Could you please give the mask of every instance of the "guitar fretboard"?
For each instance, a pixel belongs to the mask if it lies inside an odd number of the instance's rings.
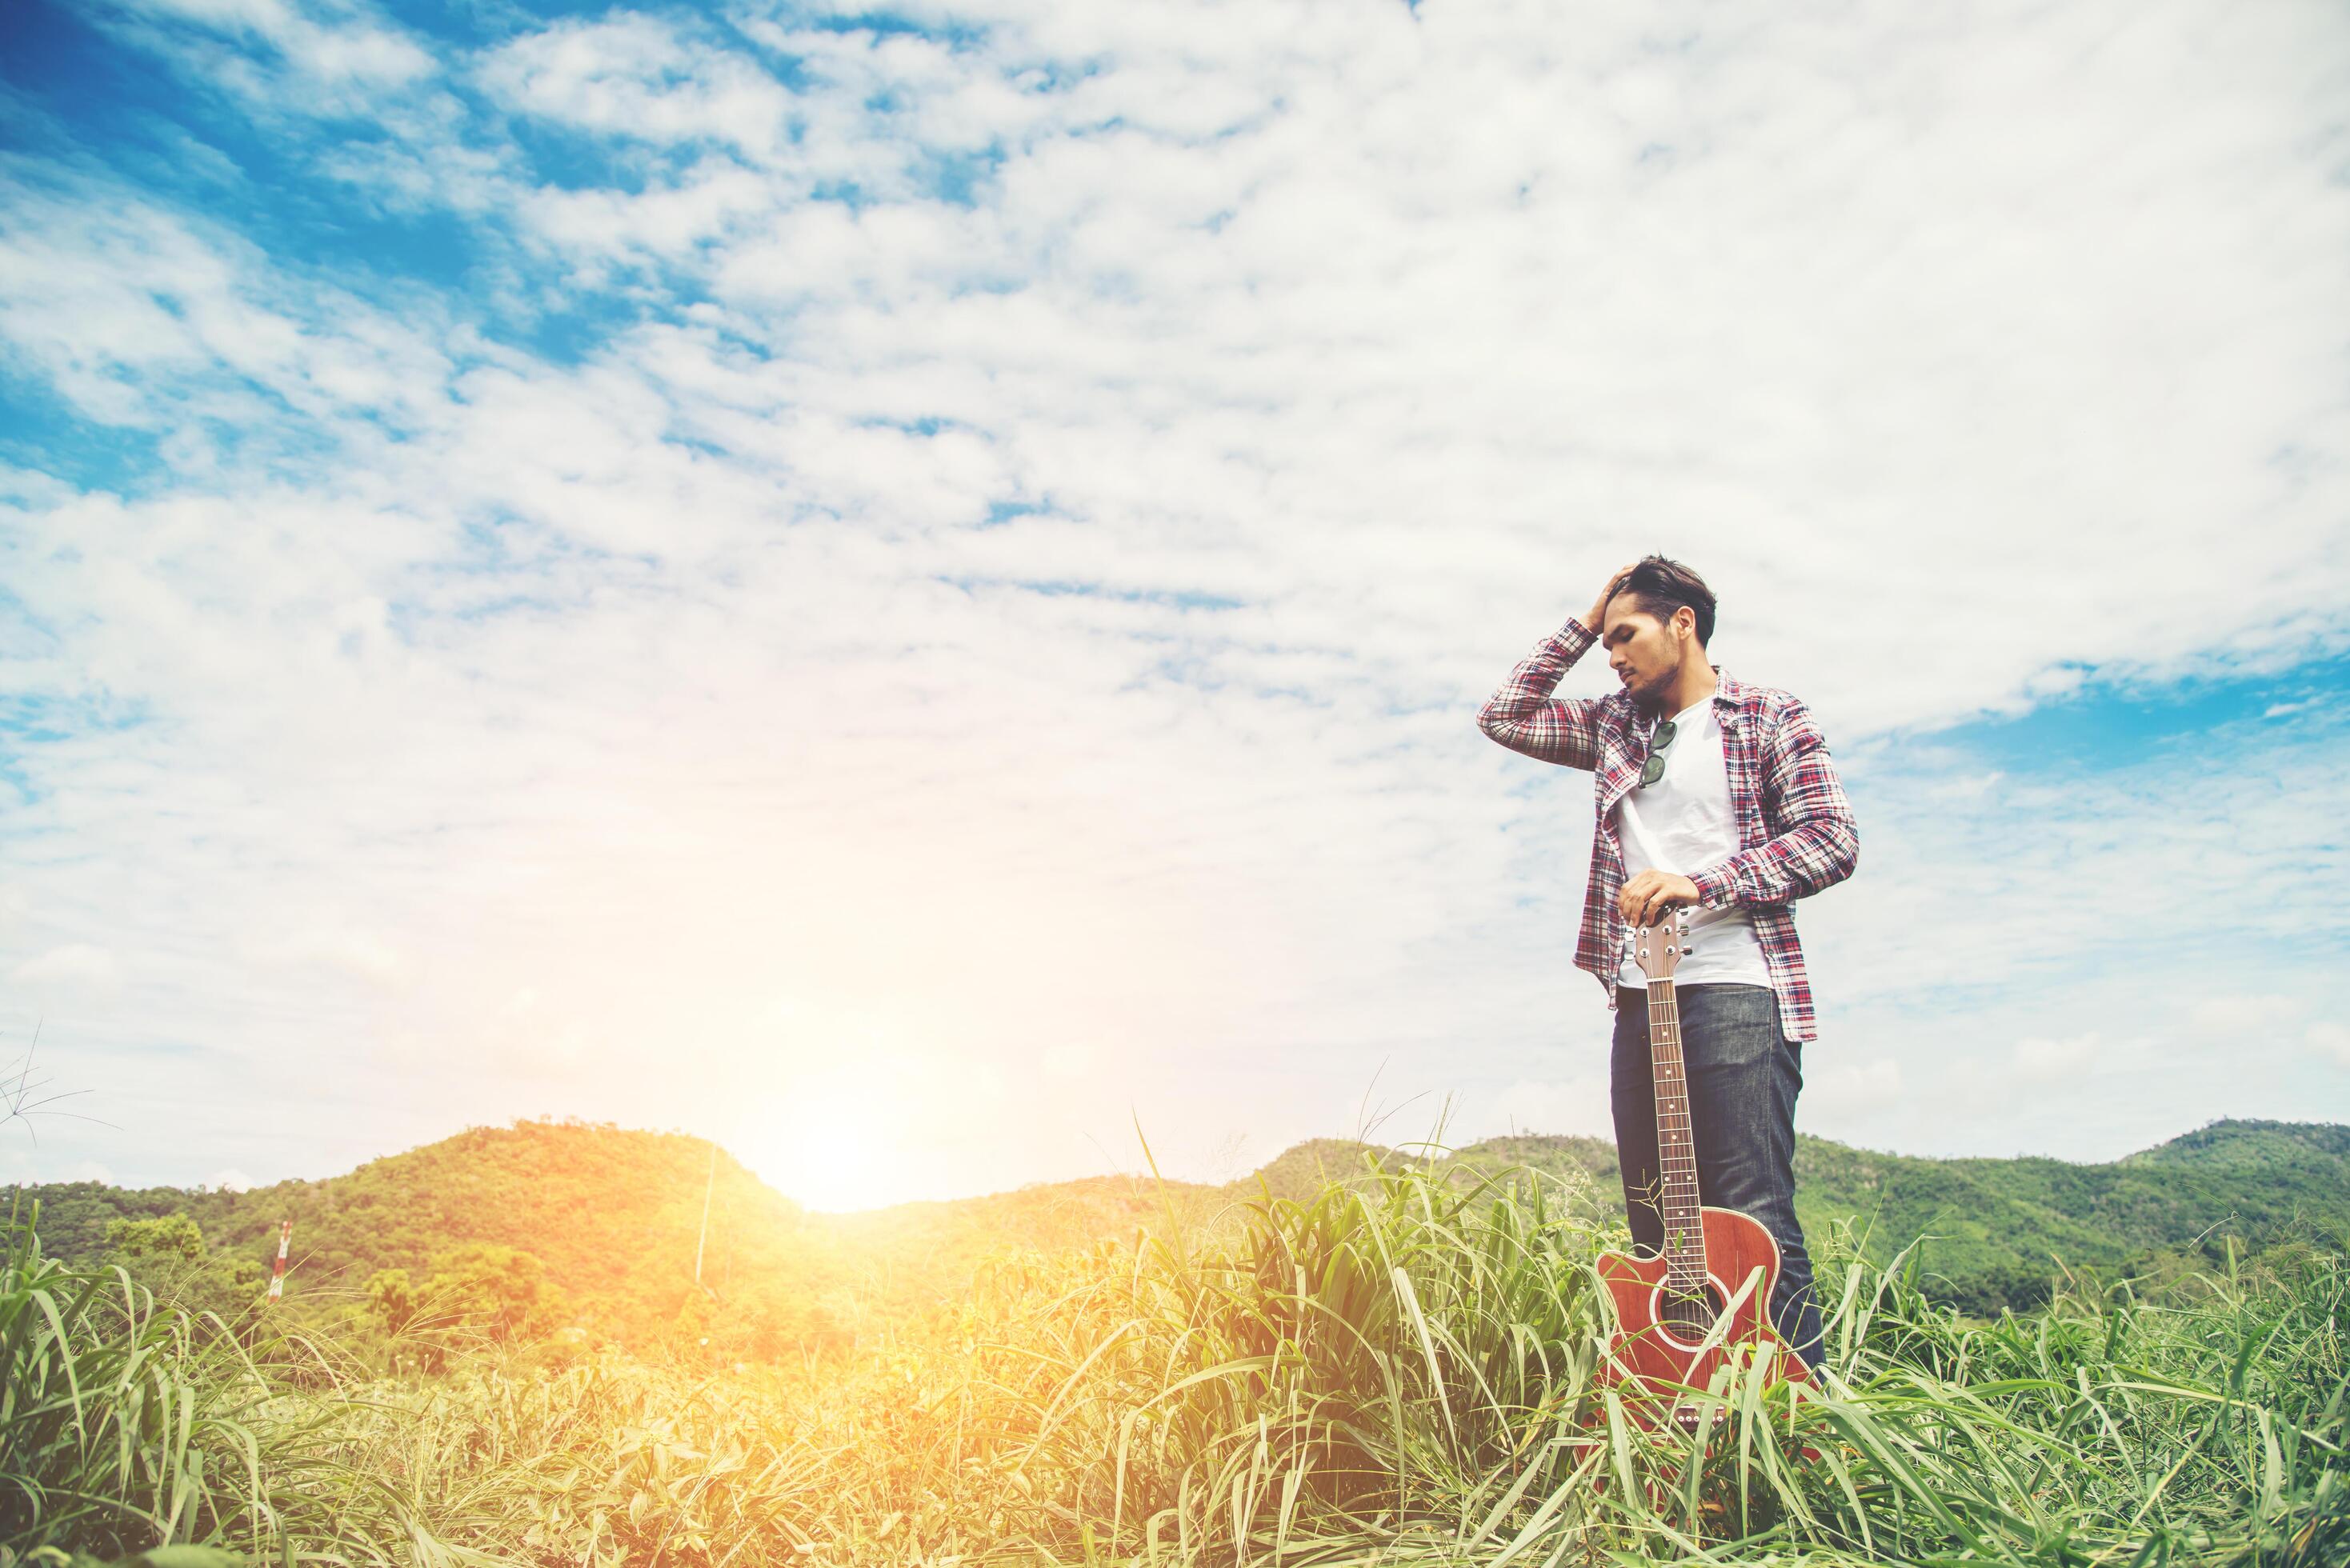
[[[1703,1289],[1707,1275],[1696,1158],[1693,1148],[1683,1054],[1678,1031],[1677,998],[1672,980],[1650,980],[1648,986],[1649,1033],[1660,1174],[1659,1203],[1664,1227],[1669,1283],[1677,1290],[1695,1292]]]

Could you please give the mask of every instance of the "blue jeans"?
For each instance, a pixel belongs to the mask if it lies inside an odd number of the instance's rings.
[[[1823,1360],[1820,1318],[1813,1296],[1812,1268],[1794,1208],[1794,1111],[1802,1083],[1799,1042],[1783,1037],[1776,997],[1769,987],[1738,984],[1695,984],[1677,987],[1692,1141],[1697,1158],[1700,1199],[1705,1205],[1743,1212],[1760,1222],[1777,1241],[1783,1261],[1771,1302],[1772,1316],[1783,1339],[1812,1366]],[[1646,992],[1619,987],[1611,1062],[1611,1091],[1621,1174],[1632,1236],[1638,1250],[1652,1254],[1661,1250],[1665,1230],[1655,1201],[1659,1176]]]

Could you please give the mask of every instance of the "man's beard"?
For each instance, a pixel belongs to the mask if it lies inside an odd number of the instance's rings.
[[[1660,672],[1652,681],[1643,682],[1637,680],[1630,685],[1630,694],[1636,709],[1645,715],[1653,717],[1660,714],[1668,695],[1676,682],[1681,671],[1681,664],[1678,659],[1673,666]]]

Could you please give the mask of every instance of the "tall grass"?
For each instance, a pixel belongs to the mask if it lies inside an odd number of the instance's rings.
[[[351,1413],[317,1345],[162,1302],[119,1267],[73,1266],[41,1252],[35,1205],[10,1213],[0,1237],[0,1568],[76,1551],[110,1559],[169,1547],[224,1546],[290,1562],[325,1558],[348,1563],[432,1562],[442,1550],[416,1514],[365,1470],[345,1463],[339,1428]],[[203,1554],[185,1551],[156,1560],[196,1563]]]
[[[1970,1324],[1925,1300],[1908,1256],[1878,1270],[1825,1239],[1830,1361],[1819,1397],[1799,1399],[1735,1366],[1698,1395],[1700,1430],[1648,1429],[1596,1377],[1608,1327],[1593,1259],[1623,1237],[1598,1225],[1583,1193],[1552,1177],[1378,1169],[1299,1201],[1263,1197],[1206,1231],[1179,1224],[1083,1255],[1002,1259],[955,1307],[831,1363],[712,1372],[602,1356],[473,1363],[445,1377],[290,1398],[256,1358],[172,1337],[151,1316],[43,1314],[35,1371],[21,1377],[11,1309],[9,1390],[49,1390],[37,1454],[55,1474],[45,1538],[296,1542],[330,1499],[345,1559],[601,1563],[1575,1564],[1618,1562],[2010,1563],[2086,1568],[2175,1563],[2320,1565],[2350,1560],[2350,1465],[2345,1456],[2350,1275],[2337,1245],[2306,1244],[2140,1298],[2127,1286],[2072,1285],[2043,1314]],[[88,1434],[136,1430],[138,1463]],[[168,1474],[198,1478],[193,1501],[158,1482]],[[130,1373],[140,1343],[168,1370]],[[79,1380],[78,1426],[55,1391]],[[160,1417],[151,1383],[187,1413]],[[8,1551],[34,1538],[9,1514]]]

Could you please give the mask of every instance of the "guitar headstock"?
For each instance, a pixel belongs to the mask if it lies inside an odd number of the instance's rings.
[[[1635,935],[1635,959],[1648,981],[1671,979],[1680,958],[1693,951],[1689,944],[1687,911],[1678,907],[1669,909],[1657,926],[1637,928]]]

